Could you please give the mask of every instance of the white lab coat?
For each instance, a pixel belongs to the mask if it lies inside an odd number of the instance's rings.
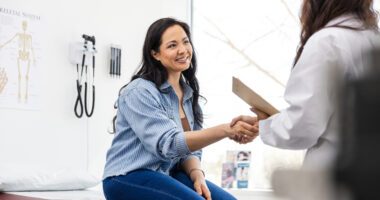
[[[367,50],[376,46],[380,38],[379,34],[371,30],[357,31],[341,28],[330,27],[323,29],[312,35],[304,47],[303,52],[298,62],[292,71],[287,84],[284,97],[289,106],[279,113],[259,122],[259,130],[260,136],[264,143],[275,147],[287,149],[307,149],[304,165],[306,167],[319,168],[329,167],[332,163],[336,150],[338,146],[337,109],[338,84],[341,79],[357,77],[365,71],[366,61],[364,58],[367,53]],[[361,27],[362,23],[351,15],[345,15],[337,18],[328,23],[326,26],[336,25],[337,24],[345,26]]]

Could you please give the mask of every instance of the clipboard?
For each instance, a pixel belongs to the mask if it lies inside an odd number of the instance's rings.
[[[277,113],[279,113],[279,110],[274,107],[258,94],[246,85],[239,79],[235,77],[233,77],[232,89],[233,93],[234,93],[248,104],[253,107],[266,113],[271,116]]]

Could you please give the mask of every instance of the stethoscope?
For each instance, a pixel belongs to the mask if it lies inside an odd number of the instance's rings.
[[[75,115],[80,119],[83,115],[83,109],[85,112],[87,117],[91,117],[94,111],[95,101],[95,87],[94,83],[95,71],[95,55],[96,51],[95,46],[95,38],[94,36],[82,35],[82,36],[84,40],[84,48],[82,58],[81,69],[79,73],[79,64],[75,65],[77,66],[77,76],[78,76],[76,81],[77,85],[77,96],[74,108]],[[92,100],[91,109],[89,112],[88,99],[88,67],[85,63],[86,55],[86,53],[92,53]],[[83,104],[82,95],[82,83],[83,71],[85,71],[86,81],[85,79],[84,86],[84,102]],[[92,50],[88,50],[88,42],[92,42]]]

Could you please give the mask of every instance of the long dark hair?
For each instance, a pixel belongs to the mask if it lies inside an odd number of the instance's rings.
[[[182,76],[186,84],[187,84],[192,88],[193,92],[192,106],[195,122],[198,126],[202,127],[203,119],[203,115],[200,108],[198,101],[200,97],[198,80],[196,79],[197,63],[196,56],[193,44],[191,39],[191,35],[189,26],[185,23],[180,21],[173,18],[161,18],[153,23],[149,28],[146,35],[143,47],[143,54],[142,59],[139,70],[132,76],[131,81],[140,78],[151,81],[155,84],[158,89],[161,85],[167,81],[168,77],[168,73],[165,67],[158,61],[152,56],[152,51],[159,52],[159,48],[162,42],[162,36],[165,31],[170,27],[177,25],[181,26],[184,31],[189,39],[190,43],[193,47],[192,57],[191,64],[189,68],[182,72]],[[120,90],[120,91],[128,85],[126,83]],[[115,122],[116,116],[114,119],[114,129],[115,127]],[[115,104],[115,108],[117,108],[117,104]]]
[[[302,53],[304,46],[310,37],[315,33],[320,30],[331,20],[342,15],[347,14],[351,14],[355,15],[358,19],[362,21],[365,29],[371,29],[378,30],[378,16],[377,12],[373,9],[373,0],[304,0],[303,2],[300,19],[301,23],[301,29],[300,42],[298,47],[296,56],[294,60],[294,66],[295,66]],[[355,29],[356,28],[342,27],[345,28]]]

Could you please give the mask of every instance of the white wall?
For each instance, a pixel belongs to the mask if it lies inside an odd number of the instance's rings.
[[[119,88],[126,83],[140,62],[142,44],[147,28],[152,22],[161,17],[172,16],[185,21],[190,19],[189,0],[141,0],[137,1],[127,0],[68,0],[62,1],[54,0],[1,0],[0,7],[28,12],[41,16],[41,21],[43,25],[44,39],[42,47],[43,59],[40,65],[41,89],[41,110],[25,110],[0,108],[0,164],[6,163],[15,164],[35,164],[58,165],[83,169],[87,169],[101,177],[105,159],[105,153],[111,142],[113,136],[107,133],[107,129],[114,114],[113,105],[118,93]],[[84,33],[96,36],[98,53],[96,59],[96,103],[94,115],[89,119],[77,119],[73,112],[73,108],[76,95],[75,87],[76,73],[75,67],[68,62],[69,44],[73,42],[81,42],[81,36]],[[113,79],[108,76],[109,56],[109,47],[110,43],[122,45],[123,50],[122,59],[122,75],[120,79]]]

